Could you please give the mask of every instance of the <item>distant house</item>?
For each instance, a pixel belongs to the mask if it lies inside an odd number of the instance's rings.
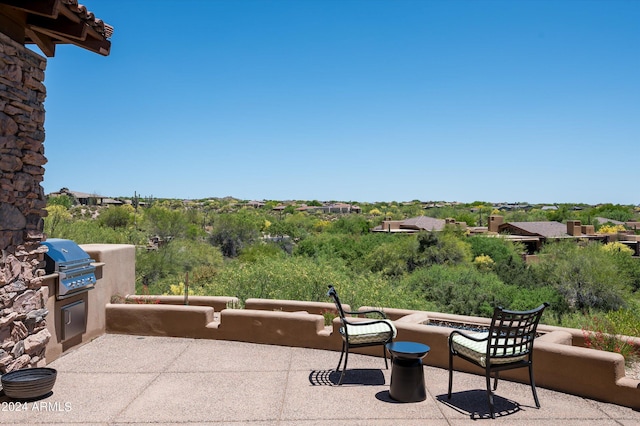
[[[532,210],[533,206],[529,204],[518,204],[508,203],[506,204],[494,205],[493,208],[500,211],[515,211],[522,210],[527,211]]]
[[[67,188],[61,188],[60,191],[51,193],[46,197],[54,197],[61,196],[65,195],[70,197],[76,205],[103,205],[105,199],[109,199],[107,197],[95,194],[85,193],[76,191],[72,191]]]
[[[324,204],[321,206],[309,206],[305,204],[301,205],[295,209],[296,211],[315,212],[321,212],[326,214],[353,213],[361,213],[361,207],[355,205],[344,203],[332,203],[328,204]],[[287,205],[281,204],[272,209],[276,211],[281,211],[285,209]]]
[[[390,220],[386,221],[372,229],[373,232],[404,233],[414,233],[422,231],[442,231],[448,223],[466,227],[466,223],[456,221],[452,219],[441,219],[425,216],[420,216],[418,217],[411,218],[404,220],[394,221]]]
[[[329,204],[318,207],[315,209],[321,211],[324,213],[360,213],[361,209],[359,206],[345,203],[332,203],[334,204]]]
[[[107,205],[120,206],[126,203],[123,202],[123,201],[115,199],[109,198],[106,198],[102,199],[102,205]]]
[[[505,223],[499,226],[498,231],[500,233],[515,235],[534,236],[546,238],[551,238],[568,237],[567,229],[567,225],[559,222],[551,221],[541,221],[539,222],[511,222]],[[581,232],[580,234],[576,236],[581,236]]]
[[[596,235],[593,225],[582,225],[580,221],[576,220],[570,220],[565,224],[555,221],[519,222],[511,222],[503,223],[503,217],[499,215],[490,215],[489,222],[488,232],[500,234],[513,241],[517,241],[525,244],[530,254],[538,251],[546,241],[550,240],[565,239],[592,239],[603,240],[602,236]]]
[[[260,208],[264,207],[266,205],[264,202],[260,201],[257,201],[253,200],[255,201],[250,201],[246,203],[246,205],[247,207]]]
[[[602,217],[596,217],[595,219],[598,223],[602,225],[603,224],[610,223],[614,225],[625,225],[625,222],[615,220]]]

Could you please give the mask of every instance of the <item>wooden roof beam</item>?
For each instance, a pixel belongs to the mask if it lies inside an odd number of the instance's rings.
[[[29,28],[25,28],[25,32],[28,37],[34,42],[47,57],[55,57],[55,44],[53,40],[48,36],[44,34],[40,33]]]
[[[83,23],[77,23],[66,20],[60,19],[54,21],[50,19],[35,16],[29,18],[27,21],[27,26],[33,30],[48,34],[54,37],[61,35],[80,40],[84,40],[87,35],[87,30],[88,26]]]
[[[61,5],[60,0],[0,0],[0,4],[4,4],[13,8],[30,13],[56,19],[57,18],[59,9]]]

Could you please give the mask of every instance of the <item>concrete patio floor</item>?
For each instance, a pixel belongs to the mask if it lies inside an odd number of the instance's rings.
[[[538,387],[541,409],[535,408],[529,385],[500,381],[496,395],[497,419],[492,421],[489,417],[483,377],[458,372],[454,373],[454,394],[451,400],[446,399],[448,373],[444,369],[425,367],[427,400],[417,403],[398,403],[389,398],[390,370],[385,370],[382,358],[351,355],[343,386],[335,386],[338,376],[334,369],[339,357],[338,352],[224,341],[120,335],[105,335],[49,364],[59,372],[53,393],[40,400],[17,404],[0,393],[1,424],[72,424],[95,425],[178,424],[261,425],[324,425],[335,422],[357,425],[461,425],[479,420],[505,424],[554,424],[581,425],[587,422],[600,425],[640,425],[640,412]]]

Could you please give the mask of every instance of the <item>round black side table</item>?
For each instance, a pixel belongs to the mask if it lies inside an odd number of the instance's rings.
[[[430,346],[415,342],[398,341],[386,344],[386,348],[390,352],[392,359],[391,381],[389,393],[391,398],[400,402],[418,402],[426,399],[426,392],[424,380],[424,372],[422,358],[424,358],[430,350]]]

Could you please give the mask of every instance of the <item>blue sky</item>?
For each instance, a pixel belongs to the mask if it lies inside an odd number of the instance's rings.
[[[114,27],[111,55],[104,57],[73,46],[59,46],[47,66],[45,193],[65,188],[115,197],[137,194],[165,198],[237,197],[241,199],[391,201],[428,200],[552,203],[639,203],[637,157],[640,139],[640,0],[565,1],[257,0],[83,0],[88,9]]]

